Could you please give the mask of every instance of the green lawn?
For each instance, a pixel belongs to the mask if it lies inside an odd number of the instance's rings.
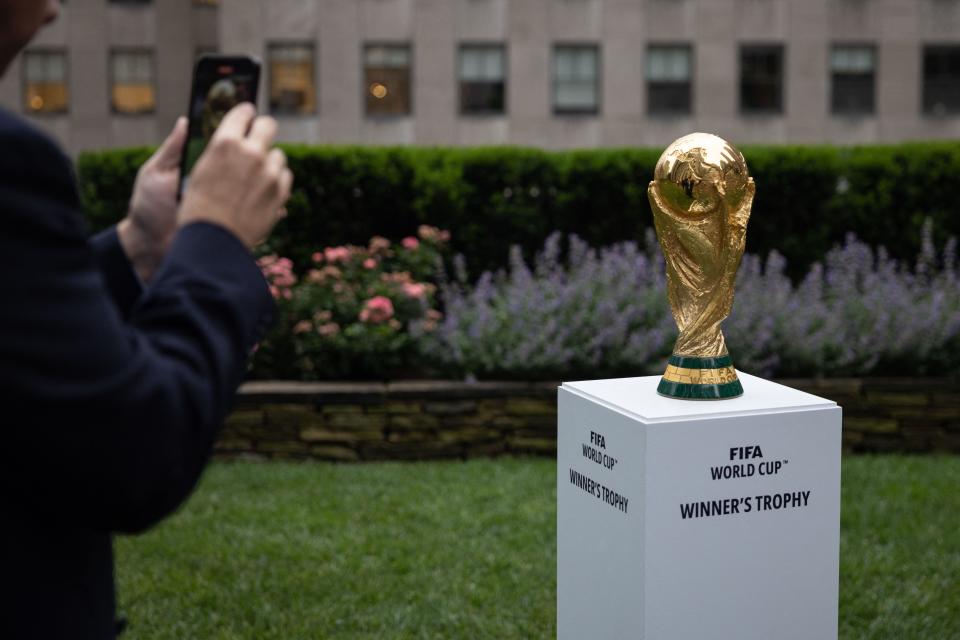
[[[119,606],[130,622],[126,638],[352,638],[552,638],[555,633],[555,462],[538,459],[502,459],[471,462],[361,465],[236,463],[214,465],[185,509],[146,536],[117,540]],[[848,457],[844,461],[840,627],[842,639],[960,639],[960,457],[889,457]]]

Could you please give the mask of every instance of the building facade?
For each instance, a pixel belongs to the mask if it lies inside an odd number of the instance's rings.
[[[53,133],[71,150],[157,143],[187,104],[192,59],[201,52],[252,52],[264,61],[260,108],[279,119],[281,140],[311,143],[458,145],[513,144],[552,148],[608,146],[661,146],[694,129],[714,132],[739,143],[867,143],[960,137],[960,0],[218,0],[68,0],[58,23],[45,30],[0,84],[0,105],[25,113]]]

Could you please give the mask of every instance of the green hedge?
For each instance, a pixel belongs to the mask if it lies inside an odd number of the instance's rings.
[[[364,243],[374,234],[397,238],[411,233],[424,222],[452,231],[452,250],[465,253],[472,270],[503,267],[511,243],[533,252],[553,230],[576,233],[596,246],[641,236],[652,221],[645,191],[660,150],[626,149],[551,152],[522,148],[400,148],[304,146],[285,146],[296,177],[296,189],[288,208],[291,216],[277,228],[269,248],[302,264],[316,247],[348,243]],[[816,146],[745,147],[743,151],[758,186],[746,251],[763,255],[774,248],[786,256],[792,276],[800,274],[850,231],[872,245],[884,245],[895,257],[912,257],[919,249],[922,220],[931,218],[938,243],[950,235],[960,236],[960,143],[943,142],[847,148]],[[82,154],[77,163],[84,205],[94,230],[112,224],[124,213],[137,168],[150,153],[147,148]]]

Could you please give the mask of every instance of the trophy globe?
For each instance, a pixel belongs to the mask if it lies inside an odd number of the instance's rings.
[[[704,133],[693,133],[680,138],[670,145],[662,154],[656,166],[654,178],[663,201],[680,213],[694,219],[701,218],[719,210],[720,201],[724,198],[729,208],[735,210],[739,208],[746,194],[749,175],[744,157],[738,150],[725,140],[715,135]]]

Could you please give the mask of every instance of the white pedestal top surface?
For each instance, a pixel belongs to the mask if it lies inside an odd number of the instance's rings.
[[[835,407],[836,403],[826,399],[738,371],[738,376],[744,389],[744,394],[738,398],[718,400],[687,400],[670,398],[659,395],[656,390],[662,376],[652,376],[571,382],[564,382],[561,387],[648,423],[667,422],[697,418],[709,418]]]

